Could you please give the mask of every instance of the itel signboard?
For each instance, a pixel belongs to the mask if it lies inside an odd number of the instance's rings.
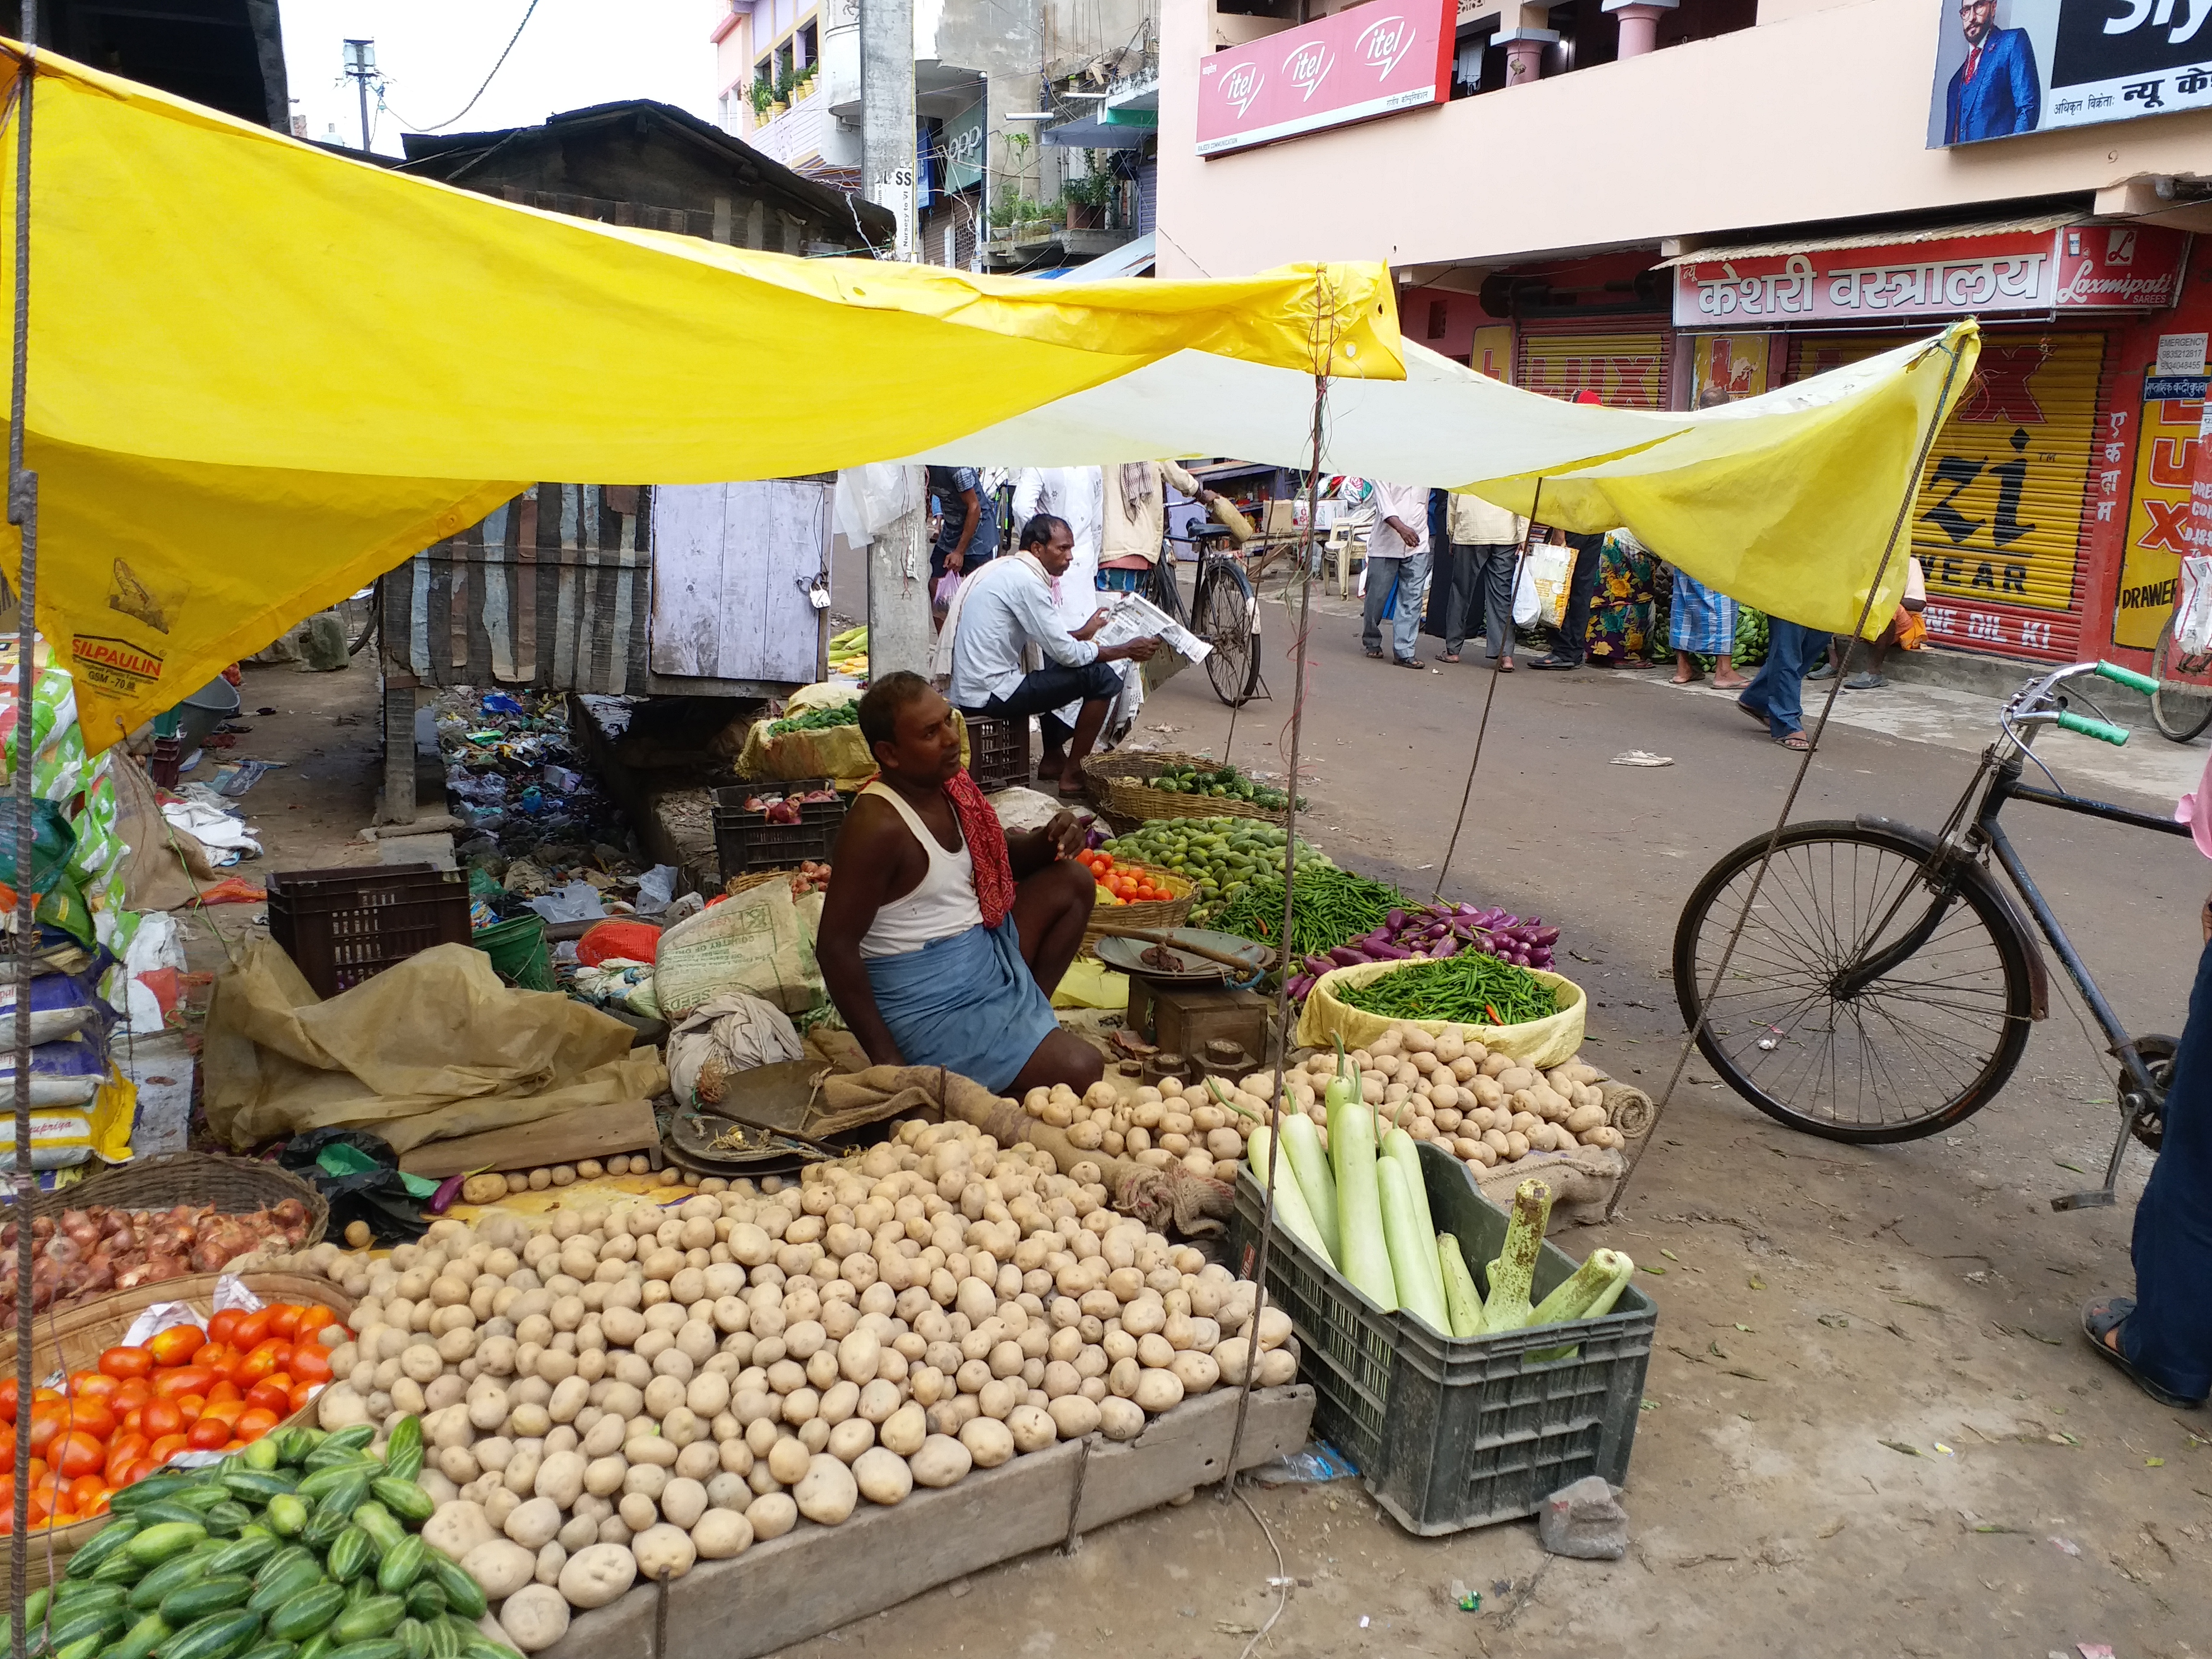
[[[2212,0],[1936,0],[1940,21],[1927,143],[1931,148],[1978,142],[2054,128],[2106,123],[2212,106]]]
[[[1449,100],[1456,0],[1419,0],[1409,6],[1369,0],[1368,3],[1237,48],[1212,53],[1201,59],[1196,150],[1207,157]]]

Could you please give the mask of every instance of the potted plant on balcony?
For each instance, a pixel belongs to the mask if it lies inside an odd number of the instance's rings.
[[[765,74],[757,75],[750,88],[748,96],[755,114],[757,125],[771,118],[770,112],[774,106],[774,90],[772,82]]]
[[[799,69],[794,76],[790,100],[794,104],[811,95],[815,88],[818,63],[810,62]]]
[[[1067,180],[1063,186],[1062,194],[1067,214],[1067,227],[1072,230],[1104,228],[1108,208],[1116,197],[1118,182],[1109,172],[1093,170],[1080,177]]]
[[[779,68],[773,87],[774,101],[771,107],[773,116],[780,116],[787,111],[793,100],[794,82],[793,72],[787,64]]]

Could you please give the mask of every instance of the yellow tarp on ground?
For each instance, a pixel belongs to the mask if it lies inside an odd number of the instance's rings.
[[[380,170],[42,52],[33,106],[27,464],[41,475],[40,624],[70,650],[86,744],[97,750],[297,622],[543,478],[696,483],[820,471],[915,451],[1190,348],[1296,369],[1389,378],[1403,373],[1388,275],[1379,264],[1293,268],[1248,279],[1066,285],[851,260],[806,261],[540,212]],[[0,228],[13,223],[14,126],[0,145]],[[0,44],[0,89],[13,101],[21,47]],[[0,229],[0,295],[13,278],[12,236]]]

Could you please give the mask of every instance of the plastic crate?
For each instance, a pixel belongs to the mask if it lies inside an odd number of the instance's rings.
[[[1551,1493],[1588,1474],[1625,1482],[1656,1328],[1656,1305],[1632,1284],[1606,1317],[1462,1340],[1442,1336],[1406,1312],[1385,1313],[1322,1264],[1279,1224],[1270,1245],[1267,1295],[1289,1315],[1303,1349],[1300,1376],[1316,1389],[1316,1432],[1343,1449],[1358,1467],[1375,1499],[1409,1531],[1428,1536],[1534,1514]],[[1477,1280],[1502,1247],[1509,1217],[1483,1197],[1462,1164],[1426,1143],[1420,1149],[1431,1212],[1439,1229],[1454,1233]],[[1231,1262],[1246,1277],[1256,1263],[1261,1193],[1249,1172],[1239,1172]],[[1532,1300],[1540,1300],[1578,1266],[1547,1239],[1536,1268]],[[1571,1357],[1541,1361],[1532,1356],[1569,1346]]]
[[[981,789],[988,793],[1028,783],[1030,776],[1030,721],[1027,716],[1004,719],[981,715],[963,715],[970,747],[968,769]]]
[[[426,863],[398,866],[277,872],[268,881],[268,921],[271,938],[289,955],[319,995],[328,999],[437,944],[471,942],[466,872],[436,870]]]
[[[826,779],[763,781],[714,790],[712,810],[718,863],[723,881],[759,871],[797,868],[803,861],[829,862],[848,804],[842,794],[835,802],[802,804],[797,824],[769,823],[763,812],[745,811],[745,799],[770,793],[787,795],[829,788]]]

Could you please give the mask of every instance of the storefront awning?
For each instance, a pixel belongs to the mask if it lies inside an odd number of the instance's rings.
[[[1783,257],[1863,247],[1893,246],[2027,233],[2045,233],[2086,222],[2087,216],[2078,211],[2062,211],[1910,229],[1875,230],[1830,237],[1805,237],[1709,246],[1655,262],[1656,269]]]

